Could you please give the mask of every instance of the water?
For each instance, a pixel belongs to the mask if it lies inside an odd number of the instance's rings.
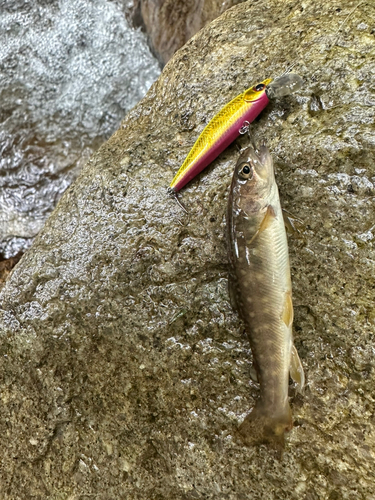
[[[125,17],[126,4],[104,0],[12,1],[0,0],[0,255],[7,259],[28,247],[65,190],[76,177],[89,156],[114,132],[127,111],[141,99],[160,72],[157,62],[149,51],[144,34],[130,28]]]

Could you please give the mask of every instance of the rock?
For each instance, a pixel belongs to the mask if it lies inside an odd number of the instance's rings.
[[[10,273],[14,266],[18,263],[24,253],[20,252],[17,255],[11,258],[7,259],[2,258],[1,254],[0,257],[0,290],[4,285]]]
[[[34,243],[14,269],[1,294],[0,440],[2,453],[0,482],[3,499],[51,498],[146,499],[264,499],[372,498],[374,489],[374,234],[374,89],[373,24],[375,5],[361,3],[337,34],[338,28],[354,7],[353,2],[308,0],[297,7],[295,1],[266,0],[239,4],[206,27],[174,56],[145,98],[128,114],[120,129],[95,154],[63,197]],[[227,261],[224,235],[227,194],[238,152],[234,144],[180,194],[188,215],[166,193],[166,188],[205,124],[224,104],[254,82],[281,74],[291,61],[307,84],[299,93],[269,105],[252,128],[256,140],[265,139],[274,155],[283,206],[304,221],[306,228],[301,237],[289,238],[295,310],[295,341],[307,374],[307,387],[303,398],[290,393],[295,424],[281,460],[265,447],[245,448],[235,440],[235,429],[255,403],[259,391],[248,374],[252,355],[237,315],[231,308],[227,291]]]
[[[129,16],[134,26],[140,26],[145,30],[148,35],[150,46],[154,53],[162,64],[165,65],[177,50],[181,47],[196,33],[208,23],[219,16],[226,10],[244,0],[154,0],[135,0],[129,12]]]
[[[70,185],[93,152],[117,129],[124,115],[141,99],[160,73],[159,65],[150,52],[145,35],[131,28],[120,5],[110,0],[60,0],[56,2],[25,2],[20,0],[1,2],[0,18],[0,253],[7,259],[28,249],[65,190]]]

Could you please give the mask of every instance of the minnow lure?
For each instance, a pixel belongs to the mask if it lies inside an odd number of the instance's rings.
[[[224,106],[212,119],[204,129],[198,138],[170,185],[169,192],[174,193],[178,191],[184,186],[207,166],[238,137],[243,130],[252,122],[267,105],[271,99],[287,95],[301,88],[303,80],[298,75],[290,73],[273,80],[267,79],[248,89]]]
[[[235,167],[228,203],[227,220],[228,251],[230,264],[229,285],[230,296],[245,324],[253,355],[255,369],[260,386],[260,397],[255,407],[240,426],[239,432],[245,444],[270,443],[277,448],[284,445],[284,432],[292,428],[292,419],[288,396],[289,373],[297,385],[297,390],[302,391],[304,384],[304,371],[293,343],[292,332],[293,312],[291,278],[286,234],[278,190],[274,174],[273,160],[267,147],[262,145],[257,151],[253,146],[243,151]]]

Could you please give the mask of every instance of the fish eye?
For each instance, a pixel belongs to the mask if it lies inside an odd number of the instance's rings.
[[[252,177],[252,168],[249,164],[245,163],[239,171],[239,176],[244,179],[248,179]]]
[[[264,90],[266,86],[265,84],[261,83],[259,84],[258,84],[252,89],[258,92]]]

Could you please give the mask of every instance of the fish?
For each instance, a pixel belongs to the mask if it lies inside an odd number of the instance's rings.
[[[253,364],[260,387],[260,395],[254,407],[239,427],[238,432],[245,446],[266,442],[275,448],[284,448],[284,434],[292,428],[292,415],[288,397],[289,375],[295,381],[297,391],[302,392],[305,380],[303,367],[293,342],[292,328],[293,318],[292,288],[287,239],[282,209],[280,203],[272,156],[266,145],[262,145],[258,148],[254,145],[244,149],[237,162],[234,171],[228,200],[227,217],[227,237],[229,264],[229,295],[243,321],[250,343],[253,356]]]
[[[273,99],[291,94],[302,87],[303,81],[297,74],[287,73],[274,80],[268,78],[249,88],[228,103],[211,119],[198,138],[168,188],[169,193],[173,194],[177,192],[183,187],[207,166],[242,133],[246,132],[249,125],[269,103]]]

